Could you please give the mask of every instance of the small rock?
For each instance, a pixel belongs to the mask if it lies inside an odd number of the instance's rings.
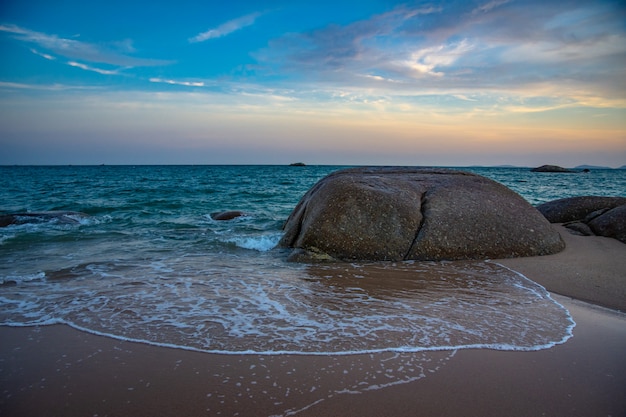
[[[582,236],[592,236],[595,234],[594,233],[591,229],[586,223],[580,222],[570,222],[572,223],[567,223],[563,225],[573,234],[579,235]]]
[[[223,221],[227,220],[231,220],[239,217],[246,216],[246,213],[241,211],[225,211],[223,212],[211,213],[210,215],[213,220]]]

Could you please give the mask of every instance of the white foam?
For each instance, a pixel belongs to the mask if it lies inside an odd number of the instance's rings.
[[[269,235],[253,236],[244,236],[230,237],[225,241],[232,243],[241,248],[265,252],[269,251],[276,247],[281,238],[282,234],[267,234]]]
[[[111,215],[95,216],[91,216],[69,215],[65,216],[74,220],[82,226],[100,225],[110,223],[113,221],[113,217]]]
[[[17,237],[30,234],[35,234],[45,232],[52,230],[59,231],[72,231],[85,226],[91,226],[109,223],[113,220],[112,216],[106,215],[98,217],[86,216],[78,214],[62,214],[61,218],[69,219],[72,221],[62,221],[59,217],[41,218],[37,218],[37,221],[30,221],[23,223],[9,225],[0,229],[0,246]],[[27,220],[32,220],[32,218],[27,218]]]
[[[409,280],[389,286],[371,277],[372,266],[347,265],[321,267],[316,275],[302,279],[303,267],[272,267],[242,263],[237,270],[208,271],[203,276],[198,265],[172,265],[172,260],[137,266],[136,272],[128,265],[86,264],[81,271],[75,268],[72,275],[91,274],[95,279],[52,281],[13,293],[14,300],[30,300],[27,304],[7,303],[0,306],[0,323],[20,321],[25,324],[39,325],[51,319],[64,321],[75,327],[126,340],[214,353],[278,355],[284,354],[345,355],[387,352],[411,352],[481,348],[504,350],[537,350],[551,347],[570,339],[574,323],[566,309],[550,298],[546,290],[521,275],[495,264],[475,264],[468,266],[453,266],[446,264],[395,265],[394,272],[408,275]],[[420,274],[429,275],[427,282],[420,282]],[[192,277],[180,273],[186,270],[192,271]]]
[[[92,263],[73,268],[68,279],[35,279],[29,284],[0,287],[0,325],[23,326],[65,324],[82,331],[119,340],[190,351],[239,356],[240,360],[280,363],[286,357],[296,355],[318,355],[316,369],[285,369],[291,376],[289,386],[273,386],[266,389],[278,408],[288,394],[294,407],[280,411],[278,415],[294,415],[336,395],[357,394],[418,380],[438,370],[460,349],[490,349],[512,351],[530,351],[546,349],[566,341],[572,336],[573,321],[565,308],[551,299],[548,292],[522,275],[493,263],[407,263],[368,265],[356,264],[320,265],[313,267],[280,263],[273,252],[250,256],[222,253],[218,258],[198,256],[154,259],[149,262],[123,261]],[[262,372],[282,368],[259,366],[253,361],[248,379],[227,380],[215,369],[215,397],[232,383],[239,392],[258,381]]]
[[[43,280],[46,276],[45,272],[39,272],[30,274],[22,275],[11,275],[0,277],[0,284],[8,284],[13,283],[17,284],[29,282],[37,280]]]

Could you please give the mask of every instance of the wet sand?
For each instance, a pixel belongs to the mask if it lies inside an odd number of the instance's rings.
[[[626,312],[626,245],[615,239],[595,236],[579,236],[571,234],[567,229],[559,225],[553,225],[560,233],[566,244],[565,250],[557,254],[547,256],[507,259],[498,262],[523,274],[552,292],[596,304]]]
[[[591,304],[555,294],[555,299],[569,310],[577,324],[572,339],[551,349],[534,352],[508,352],[480,349],[395,355],[389,354],[338,356],[299,356],[217,355],[150,346],[92,335],[62,325],[26,328],[0,327],[0,416],[268,416],[273,415],[330,416],[626,416],[626,314],[598,306],[625,309],[626,245],[606,238],[572,236],[560,228],[568,247],[562,253],[544,257],[502,260],[498,262],[520,272],[554,292],[595,302]],[[393,380],[385,378],[386,368],[410,368],[408,382],[382,387]],[[356,394],[364,384],[376,388]]]

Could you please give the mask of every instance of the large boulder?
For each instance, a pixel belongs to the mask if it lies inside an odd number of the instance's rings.
[[[305,194],[287,220],[279,246],[294,248],[290,259],[307,261],[318,259],[361,260],[437,260],[498,258],[541,255],[555,253],[563,249],[564,244],[560,236],[543,216],[519,195],[501,184],[478,175],[454,170],[417,168],[369,167],[337,171],[321,180]]]
[[[580,196],[576,197],[565,198],[552,201],[537,206],[537,209],[552,223],[564,223],[579,220],[583,220],[589,215],[600,210],[605,210],[614,208],[626,204],[626,197],[613,197],[591,196]]]

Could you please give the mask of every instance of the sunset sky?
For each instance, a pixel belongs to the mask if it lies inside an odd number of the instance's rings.
[[[233,1],[4,0],[0,5],[0,164],[284,164],[300,161],[310,164],[444,165],[453,166],[513,164],[523,166],[554,164],[570,167],[585,164],[616,167],[626,164],[626,3],[622,0],[552,0],[420,1],[416,2],[319,0]]]

